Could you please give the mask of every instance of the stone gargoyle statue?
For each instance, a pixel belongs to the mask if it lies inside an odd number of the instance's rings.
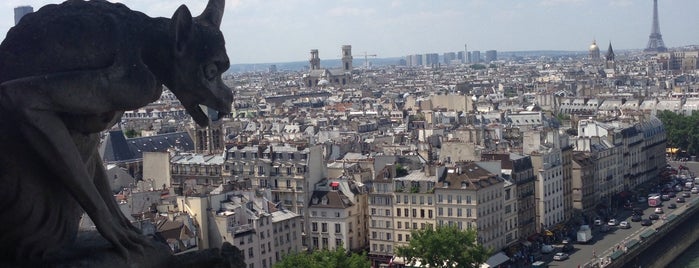
[[[223,82],[220,75],[230,67],[223,36],[220,29],[225,0],[210,0],[201,15],[193,17],[185,5],[180,6],[171,18],[152,18],[123,5],[102,0],[70,0],[58,5],[48,5],[22,18],[18,25],[10,29],[0,47],[0,208],[0,260],[12,263],[24,263],[45,260],[74,243],[83,211],[91,218],[102,237],[110,244],[116,254],[127,260],[152,245],[121,213],[110,189],[103,165],[97,150],[100,132],[109,128],[119,121],[124,111],[136,109],[158,99],[164,85],[175,94],[197,124],[203,126],[230,112],[233,93]],[[209,117],[202,109],[202,105],[219,112]]]

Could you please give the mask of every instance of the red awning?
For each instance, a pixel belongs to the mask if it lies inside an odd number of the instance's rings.
[[[332,187],[338,187],[339,186],[339,182],[331,182],[330,185]]]

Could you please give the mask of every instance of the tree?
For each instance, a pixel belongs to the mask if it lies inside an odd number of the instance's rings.
[[[310,253],[297,253],[285,256],[281,261],[274,264],[273,268],[294,268],[298,267],[317,268],[367,268],[371,266],[371,262],[364,254],[350,253],[346,253],[344,248],[340,247],[333,251],[327,250],[321,250]]]
[[[411,239],[408,246],[397,246],[397,255],[406,258],[406,262],[411,263],[419,259],[421,263],[425,264],[430,267],[450,267],[478,268],[491,256],[491,251],[478,244],[476,231],[471,229],[461,230],[453,226],[442,226],[435,229],[431,228],[427,228],[422,230],[416,230],[411,232]]]
[[[131,138],[138,137],[138,133],[133,129],[129,129],[123,134],[127,137],[125,138]]]
[[[685,116],[669,111],[660,111],[657,116],[662,122],[666,132],[667,140],[667,146],[670,147],[678,148],[690,155],[695,155],[699,154],[699,125],[695,122],[699,122],[699,113],[693,112],[691,116]]]
[[[396,164],[395,166],[396,170],[396,177],[403,177],[408,175],[409,171],[400,164]]]

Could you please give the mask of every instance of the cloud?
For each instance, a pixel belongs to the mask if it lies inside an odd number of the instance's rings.
[[[568,5],[575,4],[579,4],[585,2],[585,0],[542,0],[539,5],[548,6]]]
[[[632,1],[630,0],[611,0],[609,4],[610,6],[621,7],[627,7],[632,5]]]
[[[334,16],[338,17],[343,16],[366,16],[371,15],[376,13],[376,10],[372,8],[366,8],[344,7],[336,7],[329,10],[328,13],[330,16]]]

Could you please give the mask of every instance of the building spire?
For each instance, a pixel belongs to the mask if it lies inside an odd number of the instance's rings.
[[[606,56],[606,60],[609,61],[614,61],[615,55],[613,51],[612,45],[610,40]]]
[[[661,52],[668,51],[664,44],[660,31],[657,4],[657,0],[653,0],[653,19],[651,32],[649,36],[649,40],[646,49],[643,51],[650,52]]]

